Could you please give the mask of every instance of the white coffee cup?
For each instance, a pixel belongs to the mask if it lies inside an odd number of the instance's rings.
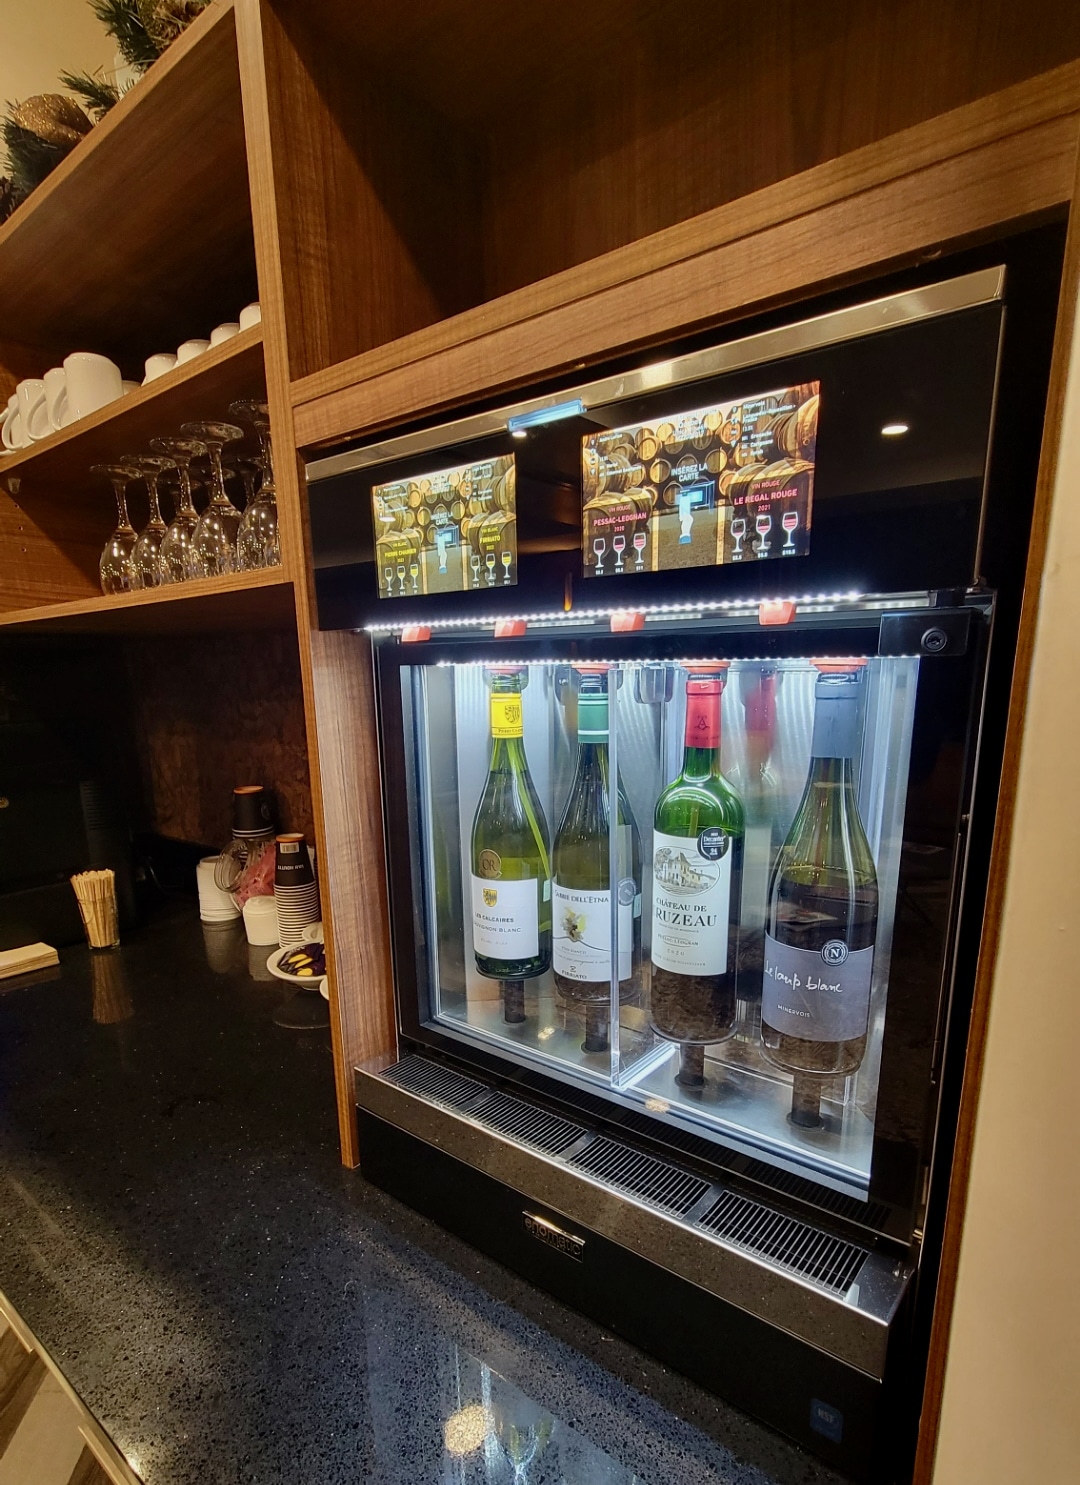
[[[202,354],[211,347],[208,339],[191,339],[181,344],[177,349],[176,358],[178,364],[183,364]]]
[[[65,358],[66,387],[58,402],[62,405],[61,421],[66,427],[123,396],[123,384],[119,367],[106,357],[90,352],[76,352]]]
[[[24,448],[32,441],[46,437],[52,430],[45,423],[45,390],[43,378],[28,378],[19,382],[16,388],[19,413],[19,425]]]
[[[261,323],[261,307],[258,302],[254,302],[242,308],[237,319],[241,330],[247,330]]]
[[[139,389],[141,384],[136,380],[123,379],[122,384],[123,395],[127,395]]]
[[[66,373],[63,367],[54,367],[45,373],[44,380],[46,417],[51,430],[56,431],[62,426],[61,415],[63,408],[62,398],[64,397],[66,386]]]
[[[147,358],[145,362],[145,373],[143,386],[172,370],[177,364],[177,356],[171,353],[158,353]]]
[[[211,331],[210,340],[210,346],[216,346],[222,344],[240,333],[241,328],[238,322],[226,322],[217,326]]]
[[[0,441],[7,452],[14,452],[23,447],[23,435],[17,393],[12,393],[8,400],[0,429]]]

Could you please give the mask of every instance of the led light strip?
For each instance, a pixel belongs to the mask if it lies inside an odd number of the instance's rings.
[[[703,669],[711,666],[753,664],[773,665],[777,667],[803,668],[812,662],[810,656],[741,655],[734,656],[694,657],[658,660],[621,658],[617,659],[571,658],[517,659],[500,657],[483,660],[437,660],[432,668],[500,670],[511,669],[541,669],[564,666],[571,669],[602,665],[615,669],[680,667],[684,669]],[[923,658],[917,655],[891,655],[884,657],[874,654],[861,654],[853,651],[844,653],[843,659],[866,661]],[[816,657],[829,659],[814,652]]]
[[[792,603],[804,611],[821,612],[840,605],[863,604],[878,607],[910,607],[919,601],[928,604],[927,595],[884,596],[848,592],[761,599],[749,598],[654,605],[622,605],[618,607],[532,613],[510,613],[453,619],[417,618],[365,625],[364,632],[371,634],[392,634],[417,625],[431,629],[464,629],[490,627],[501,622],[520,622],[557,625],[563,627],[598,619],[609,619],[618,615],[640,613],[651,619],[713,613],[756,613],[763,604]]]

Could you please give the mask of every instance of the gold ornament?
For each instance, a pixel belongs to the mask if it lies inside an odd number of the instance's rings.
[[[209,0],[137,0],[137,9],[144,28],[153,43],[161,53],[179,36],[207,4]]]
[[[70,98],[56,94],[43,94],[34,96],[11,108],[10,117],[17,126],[33,134],[44,142],[65,150],[72,148],[94,126],[88,116]]]

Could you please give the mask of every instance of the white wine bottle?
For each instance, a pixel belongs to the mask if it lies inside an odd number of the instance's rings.
[[[704,1085],[704,1046],[729,1038],[735,1028],[735,989],[744,830],[743,804],[720,770],[720,709],[727,662],[700,671],[691,671],[686,686],[685,751],[682,772],[660,795],[654,812],[651,1024],[660,1037],[683,1044],[677,1081],[688,1088]]]
[[[577,757],[574,777],[553,847],[553,969],[557,991],[569,1002],[584,1004],[586,1025],[584,1052],[603,1052],[609,1049],[612,963],[612,906],[609,822],[609,678],[606,666],[581,666],[577,704]],[[618,975],[621,999],[631,993],[640,972],[641,853],[639,833],[620,779],[617,783],[617,845]]]
[[[529,771],[523,741],[522,669],[517,667],[489,668],[491,747],[488,773],[473,821],[471,845],[473,943],[476,966],[481,975],[501,981],[505,1020],[511,1024],[525,1022],[524,980],[544,974],[551,962],[551,884],[548,824]]]
[[[818,661],[810,771],[800,805],[777,859],[770,886],[766,925],[761,1032],[764,1054],[775,1065],[794,1074],[791,1122],[807,1129],[821,1126],[820,1097],[824,1078],[856,1072],[865,1055],[878,907],[876,868],[857,807],[852,762],[857,740],[863,660]]]

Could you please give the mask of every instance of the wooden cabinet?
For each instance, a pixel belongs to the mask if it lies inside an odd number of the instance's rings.
[[[486,0],[419,0],[411,6],[294,0],[217,0],[0,230],[0,394],[75,348],[106,351],[133,377],[145,356],[202,333],[258,297],[263,324],[29,450],[0,461],[0,634],[123,643],[163,696],[177,682],[170,728],[137,724],[143,767],[171,830],[209,829],[207,817],[178,807],[167,776],[184,765],[164,736],[183,730],[194,653],[205,653],[208,684],[223,686],[222,645],[244,650],[269,634],[283,663],[248,669],[247,706],[267,697],[266,725],[287,736],[292,822],[317,836],[329,931],[334,1045],[343,1160],[357,1163],[351,1067],[392,1045],[394,1035],[370,661],[365,637],[317,630],[311,593],[301,461],[314,450],[648,348],[1071,211],[1080,122],[1080,9],[1064,0],[965,0],[868,6],[849,0],[809,8],[784,0],[758,13],[688,0],[559,0],[513,8]],[[195,417],[222,415],[232,399],[267,393],[277,455],[282,568],[114,599],[98,593],[96,558],[112,521],[111,495],[87,470]],[[1031,591],[1017,670],[1017,695],[1027,679],[1051,480],[1040,486]],[[1052,471],[1058,424],[1048,423],[1044,468]],[[1007,770],[1014,769],[1022,716],[1017,712]],[[204,696],[189,714],[209,726]]]

